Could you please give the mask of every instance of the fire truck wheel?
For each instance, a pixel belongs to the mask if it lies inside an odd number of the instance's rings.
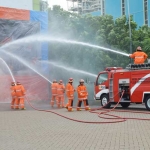
[[[150,96],[148,96],[145,100],[145,105],[148,111],[149,110],[150,112]]]
[[[131,103],[120,103],[120,104],[123,108],[127,108],[130,104]]]
[[[101,105],[105,107],[103,108],[110,108],[111,104],[107,102],[109,102],[109,100],[108,96],[109,95],[105,94],[103,96],[102,94],[101,101]],[[107,105],[106,106],[106,104],[107,104]]]

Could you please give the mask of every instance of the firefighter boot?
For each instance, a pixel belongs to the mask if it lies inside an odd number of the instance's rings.
[[[81,111],[81,107],[82,101],[78,101],[77,107],[77,111]]]

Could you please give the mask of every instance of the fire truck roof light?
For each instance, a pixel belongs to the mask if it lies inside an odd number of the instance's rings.
[[[104,70],[108,71],[115,70],[120,70],[124,68],[121,67],[108,67]]]

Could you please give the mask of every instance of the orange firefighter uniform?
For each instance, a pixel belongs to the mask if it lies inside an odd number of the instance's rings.
[[[11,89],[10,87],[11,91],[12,100],[11,103],[11,109],[14,109],[15,107],[16,97],[17,99],[16,95],[15,88],[16,87],[15,82],[12,82],[11,85]]]
[[[25,109],[24,103],[25,89],[23,85],[22,86],[20,82],[17,82],[17,84],[15,88],[17,98],[16,101],[16,107],[14,108],[18,109],[20,107],[20,109]],[[19,106],[19,105],[20,105],[21,106]]]
[[[57,86],[57,93],[58,107],[62,106],[60,107],[64,107],[64,100],[65,86],[63,85],[63,81],[61,80],[60,80]]]
[[[141,47],[139,46],[138,45],[136,52],[132,53],[134,54],[129,54],[129,57],[134,59],[134,64],[143,64],[146,59],[147,59],[148,55],[142,51]]]
[[[51,85],[51,95],[52,93],[51,100],[51,104],[52,108],[54,105],[54,101],[56,101],[58,107],[57,93],[57,88],[58,84],[56,80],[53,80],[53,83]]]
[[[77,88],[78,97],[77,110],[78,111],[82,110],[81,109],[82,100],[84,103],[85,110],[90,110],[88,103],[88,98],[87,100],[88,94],[85,84],[84,86],[84,81],[82,78],[79,82],[80,84]]]
[[[67,106],[66,104],[66,108],[69,110],[67,111],[72,111],[73,104],[74,94],[75,90],[72,84],[73,82],[73,78],[70,78],[67,85],[66,86],[66,94],[68,101]]]

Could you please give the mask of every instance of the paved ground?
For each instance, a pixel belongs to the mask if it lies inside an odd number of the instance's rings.
[[[26,103],[27,109],[23,111],[9,110],[9,104],[0,104],[0,150],[150,150],[150,121],[146,121],[128,120],[125,122],[120,123],[98,124],[88,124],[71,121],[56,115],[48,112],[42,112],[31,109]],[[78,111],[71,112],[67,112],[66,109],[53,109],[53,111],[72,118],[87,121],[110,121],[108,120],[100,119],[97,114],[93,114],[85,111],[77,112]],[[110,113],[122,116],[129,117],[150,118],[150,114],[139,114],[123,112],[112,112]],[[147,112],[142,104],[136,106],[132,105],[128,110],[136,110],[143,112]],[[47,104],[33,103],[37,107],[47,109],[51,109]],[[137,106],[141,108],[137,109]]]

